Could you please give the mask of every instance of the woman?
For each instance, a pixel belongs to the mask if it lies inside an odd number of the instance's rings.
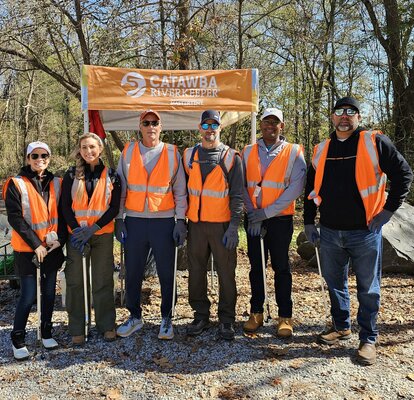
[[[3,189],[3,193],[9,222],[13,229],[11,243],[15,253],[15,265],[20,278],[21,292],[15,314],[13,330],[11,335],[14,357],[18,360],[28,359],[29,355],[25,342],[25,330],[29,314],[36,297],[37,284],[36,279],[36,266],[32,261],[35,255],[41,266],[41,333],[43,346],[48,349],[58,348],[58,344],[52,337],[52,316],[55,297],[56,275],[64,260],[62,249],[67,237],[67,230],[62,218],[58,218],[58,208],[61,185],[61,179],[56,177],[46,169],[50,162],[51,152],[49,146],[45,143],[37,141],[29,144],[26,153],[26,166],[22,167],[18,175],[8,179]]]
[[[85,341],[85,318],[83,280],[83,264],[82,255],[86,245],[91,260],[92,284],[92,292],[96,326],[106,341],[112,341],[116,339],[115,326],[115,309],[113,293],[113,242],[114,220],[119,210],[121,187],[119,179],[115,171],[104,166],[100,158],[103,148],[103,143],[97,135],[92,133],[87,133],[80,136],[74,155],[76,165],[68,170],[64,177],[62,187],[62,211],[70,232],[70,238],[67,245],[67,260],[65,271],[67,288],[66,306],[69,318],[69,333],[72,337],[72,345],[82,345]]]

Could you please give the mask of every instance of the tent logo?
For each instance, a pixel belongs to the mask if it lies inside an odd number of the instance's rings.
[[[121,81],[121,85],[123,86],[127,85],[133,87],[133,89],[127,91],[127,95],[132,97],[137,98],[141,96],[145,93],[146,87],[146,82],[143,76],[140,74],[136,72],[130,72],[123,76],[123,77]]]

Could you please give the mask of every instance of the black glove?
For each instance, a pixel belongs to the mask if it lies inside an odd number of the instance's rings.
[[[254,237],[256,236],[260,236],[261,232],[262,223],[260,220],[259,222],[253,223],[248,223],[247,231],[250,236]]]
[[[315,225],[313,224],[308,224],[306,225],[305,226],[305,234],[309,242],[313,243],[316,246],[320,240],[320,236],[318,231]]]
[[[124,220],[119,218],[120,219],[115,219],[115,234],[116,238],[121,244],[125,244],[125,241],[127,237],[127,231],[126,226]]]
[[[384,225],[389,222],[393,214],[393,212],[383,209],[380,213],[376,215],[370,223],[369,222],[368,229],[373,233],[379,233],[381,230],[383,225]]]
[[[187,228],[184,220],[179,219],[178,221],[177,219],[173,232],[173,238],[177,246],[182,246],[184,243],[186,239],[187,235]]]
[[[223,236],[222,242],[225,247],[229,250],[232,250],[236,248],[238,244],[239,239],[238,236],[238,227],[234,225],[230,224]]]
[[[93,226],[81,227],[75,228],[72,234],[71,238],[71,242],[74,247],[79,246],[85,245],[90,238],[99,230],[102,229],[96,224],[91,225]]]

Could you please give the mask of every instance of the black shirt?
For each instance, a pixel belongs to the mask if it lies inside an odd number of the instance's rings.
[[[338,140],[335,131],[331,135],[331,141],[329,145],[321,189],[319,194],[322,199],[322,203],[319,207],[320,215],[320,223],[328,228],[340,230],[350,230],[367,229],[365,209],[357,187],[355,176],[355,165],[357,150],[360,133],[365,128],[358,128],[350,137],[343,141]],[[407,195],[413,178],[412,172],[407,162],[397,150],[389,138],[381,134],[377,134],[376,141],[380,168],[386,174],[390,184],[390,188],[384,208],[393,212],[397,210]],[[313,224],[317,210],[315,203],[307,198],[314,187],[315,171],[311,163],[308,169],[304,206],[304,224]]]

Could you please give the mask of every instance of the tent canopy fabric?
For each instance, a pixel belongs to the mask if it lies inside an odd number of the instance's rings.
[[[164,130],[196,130],[200,120],[201,112],[207,109],[218,109],[222,114],[222,126],[226,127],[258,111],[258,71],[254,69],[246,69],[226,71],[220,70],[206,70],[182,71],[130,69],[84,65],[82,69],[82,110],[88,115],[87,110],[98,110],[105,130],[137,130],[140,115],[142,111],[149,109],[157,110],[161,116]]]

